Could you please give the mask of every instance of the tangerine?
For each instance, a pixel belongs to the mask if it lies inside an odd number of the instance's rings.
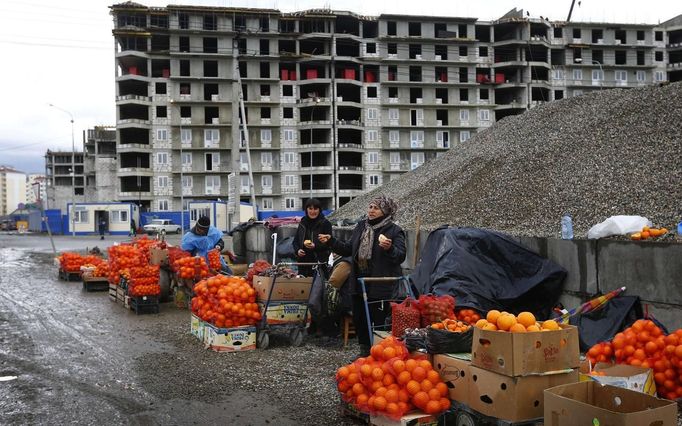
[[[522,324],[517,322],[517,323],[511,326],[509,330],[510,332],[517,333],[524,333],[527,331],[526,327]]]
[[[440,393],[442,397],[447,397],[449,392],[448,393],[448,388],[446,384],[442,382],[438,382],[435,387]]]
[[[420,382],[425,379],[427,375],[427,372],[423,367],[419,366],[417,368],[416,366],[412,372],[412,378],[417,381]]]
[[[411,374],[407,371],[402,371],[402,372],[398,374],[397,380],[398,384],[403,385],[407,384],[411,379]]]
[[[497,320],[497,325],[498,329],[506,331],[510,330],[510,329],[513,325],[517,323],[516,319],[517,318],[512,315],[509,314],[505,315],[500,315],[498,319]]]
[[[489,323],[488,322],[486,319],[480,319],[475,323],[475,327],[480,328],[484,328],[485,325]]]
[[[367,364],[363,364],[360,368],[360,372],[362,375],[363,376],[367,377],[371,375],[373,371],[373,369],[371,365]]]
[[[440,379],[440,375],[437,371],[433,370],[429,370],[427,373],[427,379],[433,383],[435,385],[440,382],[441,378]]]
[[[399,400],[399,394],[397,390],[393,389],[389,389],[384,396],[387,402],[398,402]]]
[[[414,380],[410,380],[406,385],[406,389],[409,394],[413,396],[417,394],[417,393],[421,391],[421,387],[420,383]]]
[[[540,327],[534,324],[535,325],[528,326],[526,329],[527,332],[537,332],[541,331]]]
[[[422,379],[420,386],[421,386],[421,390],[428,393],[428,392],[434,388],[434,384],[429,380],[428,379],[424,379],[423,381]]]
[[[394,361],[392,366],[395,373],[398,374],[399,374],[405,370],[405,362],[401,360],[397,360],[395,361]]]
[[[548,330],[560,330],[561,328],[558,323],[554,320],[547,320],[542,323],[542,328]]]
[[[439,401],[429,400],[424,409],[427,414],[435,414],[441,411],[441,406]]]
[[[374,399],[374,408],[378,411],[382,411],[386,409],[387,403],[386,399],[382,396],[375,396]]]
[[[494,310],[491,310],[487,313],[486,318],[487,322],[492,323],[497,323],[497,319],[498,319],[500,315],[500,311],[496,310],[492,309]]]
[[[415,406],[421,409],[425,408],[430,399],[427,393],[422,391],[419,391],[412,397],[412,401]]]
[[[396,350],[392,347],[389,346],[389,347],[384,348],[383,353],[383,358],[384,360],[388,360],[395,357],[396,355]]]
[[[525,311],[518,314],[516,320],[517,318],[517,322],[521,324],[526,328],[532,325],[535,325],[536,319],[534,315],[531,312]]]
[[[388,402],[386,406],[386,412],[390,415],[395,416],[399,414],[400,410],[398,403],[394,402]]]
[[[375,367],[375,368],[371,370],[371,374],[372,378],[376,381],[380,381],[383,379],[384,375],[384,374],[383,370],[379,367]]]

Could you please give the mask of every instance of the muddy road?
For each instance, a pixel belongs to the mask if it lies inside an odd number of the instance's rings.
[[[285,337],[272,336],[269,349],[238,353],[216,353],[205,349],[189,333],[189,312],[168,304],[162,304],[160,314],[139,316],[110,301],[106,292],[84,292],[81,282],[58,281],[48,238],[35,236],[0,235],[0,424],[18,425],[31,424],[207,424],[213,423],[251,425],[349,424],[337,415],[338,398],[333,377],[335,369],[353,359],[358,347],[352,344],[345,350],[337,346],[322,345],[317,339],[308,337],[301,348],[290,348]],[[112,243],[111,238],[103,242],[89,237],[74,240],[64,237],[56,243],[58,251],[96,245],[103,248]]]

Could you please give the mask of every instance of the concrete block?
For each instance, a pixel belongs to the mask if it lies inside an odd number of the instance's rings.
[[[682,296],[677,285],[682,275],[682,244],[674,243],[661,243],[600,240],[599,245],[598,267],[599,271],[599,288],[601,292],[607,292],[623,286],[627,287],[626,295],[639,295],[643,300],[658,303],[682,305]]]
[[[246,245],[248,250],[258,252],[272,252],[272,247],[273,241],[271,237],[272,231],[260,223],[249,228],[246,232]]]
[[[651,314],[664,325],[668,328],[668,331],[672,332],[682,327],[682,310],[679,306],[663,304],[648,304],[648,312]]]
[[[598,290],[597,282],[596,249],[595,241],[585,240],[542,239],[538,238],[535,244],[539,249],[537,253],[552,260],[566,269],[568,273],[564,283],[564,290],[589,294],[596,294]]]

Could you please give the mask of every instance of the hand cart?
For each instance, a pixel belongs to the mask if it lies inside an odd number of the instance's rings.
[[[398,281],[398,285],[405,285],[406,294],[410,297],[414,297],[408,278],[404,275],[399,277],[362,277],[357,279],[361,287],[365,313],[370,341],[370,345],[373,345],[373,334],[374,328],[372,324],[369,312],[369,303],[401,302],[403,300],[395,300],[389,299],[370,302],[368,301],[366,284],[377,283],[392,283]],[[384,325],[375,327],[377,328],[382,327],[387,327]]]
[[[310,289],[307,300],[303,301],[291,301],[291,304],[301,305],[304,306],[303,315],[298,315],[297,319],[289,322],[279,323],[276,324],[268,322],[268,309],[272,304],[273,293],[277,284],[277,277],[276,273],[271,275],[272,280],[269,290],[267,299],[263,302],[262,316],[260,321],[257,325],[257,347],[261,349],[266,349],[269,345],[269,334],[273,331],[282,331],[288,335],[291,346],[296,347],[301,346],[308,324],[308,314],[311,301],[312,289],[316,276],[321,273],[321,267],[326,263],[316,262],[311,263],[280,263],[275,266],[312,266],[314,271],[312,279],[310,283]]]

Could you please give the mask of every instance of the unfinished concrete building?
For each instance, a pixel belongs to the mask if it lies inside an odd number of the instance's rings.
[[[85,201],[83,153],[82,152],[62,151],[55,151],[47,150],[45,157],[45,166],[46,192],[47,198],[45,207],[48,209],[60,209],[66,213],[68,203],[81,202]]]
[[[88,202],[108,202],[118,200],[118,179],[117,177],[118,167],[116,155],[116,128],[113,126],[97,126],[88,130],[84,137],[84,145],[85,161],[84,165],[85,183],[85,200]]]
[[[525,111],[541,103],[612,87],[633,87],[667,80],[667,56],[674,57],[670,47],[666,52],[666,28],[647,25],[548,22],[515,9],[493,23],[470,18],[391,15],[372,17],[323,9],[284,14],[277,10],[173,5],[157,9],[130,2],[112,6],[117,66],[117,134],[119,199],[140,202],[145,210],[180,210],[182,201],[237,198],[247,202],[250,191],[249,163],[239,125],[242,117],[248,125],[253,183],[259,210],[300,210],[306,197],[315,196],[331,209],[452,149],[501,118]],[[239,109],[240,90],[244,100],[244,118]]]

